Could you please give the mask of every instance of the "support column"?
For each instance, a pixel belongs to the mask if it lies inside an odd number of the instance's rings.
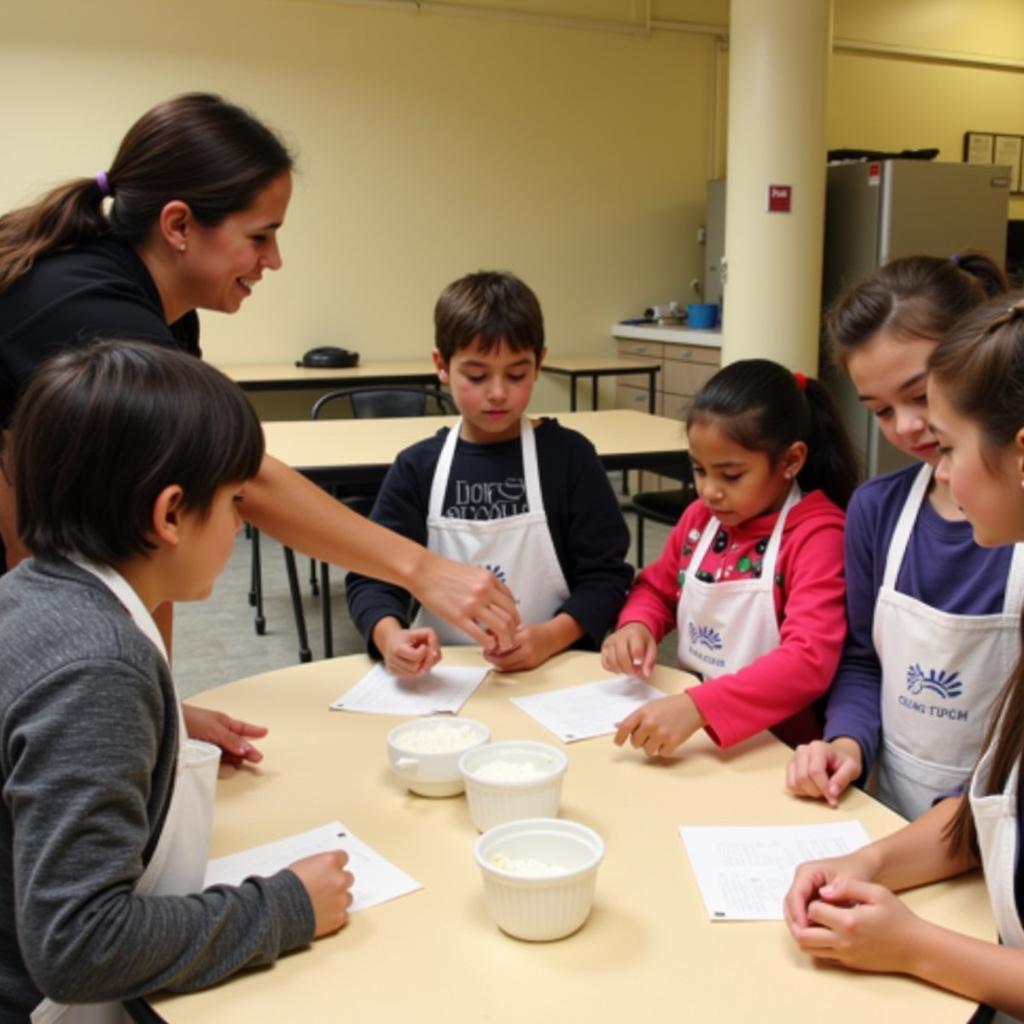
[[[729,103],[725,248],[726,276],[723,298],[723,364],[743,358],[767,357],[810,375],[817,375],[826,171],[825,129],[832,36],[832,0],[730,0]]]

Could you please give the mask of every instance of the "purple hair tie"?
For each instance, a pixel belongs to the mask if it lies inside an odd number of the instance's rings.
[[[101,171],[94,174],[94,179],[100,190],[101,194],[104,198],[111,196],[112,192],[109,184],[108,173],[105,171]]]
[[[961,263],[960,255],[957,253],[955,253],[950,256],[951,261],[957,266],[960,267]]]

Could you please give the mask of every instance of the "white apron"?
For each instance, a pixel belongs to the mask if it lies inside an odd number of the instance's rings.
[[[760,577],[710,583],[697,579],[697,572],[720,527],[719,520],[713,516],[705,527],[688,568],[677,609],[679,667],[684,670],[702,674],[707,679],[736,672],[779,645],[780,637],[774,597],[774,582],[785,522],[789,511],[801,500],[800,488],[794,483],[779,513],[763,557]]]
[[[170,805],[155,849],[133,891],[139,895],[184,895],[201,891],[204,882],[220,751],[216,746],[188,738],[181,707],[178,702],[178,758]],[[67,1005],[44,999],[31,1013],[31,1024],[121,1024],[129,1019],[120,1002]],[[153,619],[132,587],[113,569],[75,560],[75,564],[99,578],[125,607],[138,627],[167,659],[165,646]]]
[[[1024,930],[1018,913],[1015,896],[1015,878],[1017,865],[1018,841],[1017,806],[1019,764],[1014,765],[1003,792],[990,795],[988,781],[993,749],[989,748],[983,756],[971,781],[969,798],[976,829],[986,885],[1002,944],[1024,950]],[[1020,1024],[1017,1019],[997,1010],[994,1020],[1000,1024]]]
[[[520,621],[525,624],[542,623],[552,618],[569,595],[569,589],[557,557],[543,505],[533,428],[529,418],[522,417],[520,434],[524,476],[529,512],[492,520],[470,520],[443,516],[443,504],[462,422],[461,418],[448,433],[434,472],[428,508],[428,550],[453,561],[489,568],[515,595]],[[413,626],[434,628],[442,644],[475,644],[468,634],[421,608]]]
[[[958,615],[936,610],[923,602],[896,591],[896,580],[920,508],[926,496],[933,469],[925,464],[918,473],[900,515],[889,548],[883,578],[874,613],[872,636],[881,667],[881,743],[875,796],[897,812],[912,820],[929,808],[936,797],[964,782],[977,758],[993,703],[1010,673],[1018,653],[1021,604],[1024,591],[1024,548],[1015,546],[1005,592],[1003,613],[988,615]]]

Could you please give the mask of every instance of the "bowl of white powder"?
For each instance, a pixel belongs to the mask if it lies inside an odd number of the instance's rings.
[[[557,748],[544,743],[522,740],[495,743],[464,753],[458,763],[465,786],[470,816],[478,831],[483,832],[497,825],[523,818],[555,818],[558,814],[563,779],[569,764],[566,755]]]
[[[482,722],[470,719],[438,717],[419,719],[397,726],[388,733],[387,742],[389,761],[393,772],[412,792],[429,797],[444,797],[463,793],[464,785],[459,769],[459,761],[463,754],[488,743],[491,730]]]
[[[475,858],[482,872],[485,901],[499,928],[513,937],[534,941],[548,941],[565,937],[577,931],[586,921],[592,906],[598,868],[604,856],[604,842],[596,832],[581,824],[560,819],[536,818],[507,823],[488,830],[475,843]]]

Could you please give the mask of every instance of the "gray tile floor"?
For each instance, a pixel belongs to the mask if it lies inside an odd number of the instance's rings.
[[[254,610],[248,602],[251,559],[251,544],[240,531],[233,556],[216,585],[212,596],[207,601],[176,605],[173,654],[174,672],[179,691],[184,697],[239,678],[299,663],[298,643],[288,591],[284,560],[280,545],[266,536],[261,537],[266,634],[257,636],[254,626]],[[332,618],[335,656],[363,652],[363,645],[348,616],[344,595],[344,571],[332,570]],[[310,644],[315,659],[323,656],[320,598],[312,596],[308,582],[309,559],[297,558]],[[645,536],[645,553],[649,562],[658,556],[669,528],[648,521]],[[675,637],[673,632],[662,645],[659,662],[675,665]],[[626,515],[630,529],[635,531],[635,517]]]

